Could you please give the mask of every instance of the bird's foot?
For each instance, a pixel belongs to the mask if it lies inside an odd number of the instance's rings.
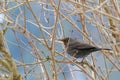
[[[76,62],[77,60],[78,59],[74,59],[73,62]]]

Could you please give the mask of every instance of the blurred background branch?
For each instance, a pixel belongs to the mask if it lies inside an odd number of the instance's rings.
[[[114,79],[119,80],[120,78],[120,40],[120,0],[33,0],[26,0],[22,1],[18,0],[13,1],[11,0],[4,0],[0,2],[0,58],[0,80],[38,80],[79,80],[81,76],[81,80],[112,80]],[[112,49],[112,51],[104,51],[96,52],[86,57],[85,61],[86,62],[82,63],[80,58],[75,62],[72,57],[66,53],[63,45],[57,40],[65,37],[71,37],[90,44],[96,46],[101,45],[99,46]]]

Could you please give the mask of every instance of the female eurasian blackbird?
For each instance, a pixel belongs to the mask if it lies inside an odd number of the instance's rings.
[[[83,58],[90,54],[92,52],[98,51],[101,50],[110,50],[112,49],[102,48],[95,47],[89,44],[81,42],[71,38],[67,37],[68,38],[60,39],[58,40],[61,41],[64,43],[65,48],[67,52],[67,53],[76,58]]]

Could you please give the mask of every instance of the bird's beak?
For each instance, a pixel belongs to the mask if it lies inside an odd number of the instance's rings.
[[[58,39],[58,41],[63,42],[63,39]]]

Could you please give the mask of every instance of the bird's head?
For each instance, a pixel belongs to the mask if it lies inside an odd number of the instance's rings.
[[[73,41],[73,39],[68,37],[66,38],[57,40],[60,41],[62,41],[63,42],[65,46],[67,46],[69,42]]]

